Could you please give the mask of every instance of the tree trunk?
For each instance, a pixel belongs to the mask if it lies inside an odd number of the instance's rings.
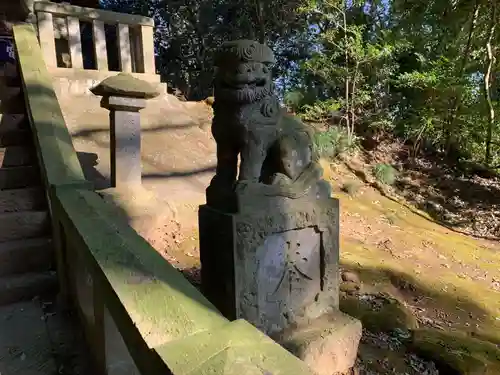
[[[459,112],[461,108],[462,98],[462,91],[459,91],[454,98],[452,108],[451,116],[449,120],[446,124],[445,135],[445,142],[446,156],[450,153],[451,149],[456,146],[455,144],[456,140],[453,136],[454,132],[454,129]],[[475,6],[473,11],[466,47],[464,51],[459,70],[457,76],[462,77],[465,68],[472,44],[472,41],[479,13],[480,3],[479,5],[479,0],[476,0]]]
[[[255,6],[256,22],[258,29],[257,36],[258,34],[259,43],[264,44],[266,43],[266,33],[264,12],[263,8],[263,4],[261,0],[255,0]]]
[[[351,143],[353,138],[354,132],[354,125],[351,121],[351,112],[353,109],[350,104],[353,98],[350,89],[351,81],[349,65],[350,61],[349,60],[348,44],[349,42],[348,38],[347,25],[347,19],[346,15],[347,9],[345,8],[341,10],[343,26],[344,38],[344,43],[345,71],[346,76],[345,85],[345,115],[347,131],[348,138],[348,142]],[[347,2],[345,6],[347,8]]]
[[[487,57],[487,62],[486,71],[484,77],[484,93],[487,106],[488,116],[488,124],[487,133],[485,141],[485,163],[488,167],[491,163],[491,152],[492,134],[495,121],[495,112],[491,96],[491,85],[492,71],[495,61],[495,57],[492,45],[496,27],[497,9],[497,0],[494,0],[492,6],[492,11],[491,22],[489,28],[488,38],[486,43]]]

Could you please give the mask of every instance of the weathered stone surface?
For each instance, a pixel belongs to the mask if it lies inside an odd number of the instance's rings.
[[[21,113],[22,114],[0,114],[0,132],[6,132],[16,130],[25,129],[29,129],[29,122],[25,114]]]
[[[260,319],[259,326],[263,327],[265,331],[271,334],[287,325],[286,315],[296,313],[304,307],[314,303],[315,298],[321,291],[321,276],[320,253],[321,240],[320,233],[313,228],[306,228],[273,234],[267,237],[262,245],[258,247],[255,254],[257,286],[256,308]],[[287,314],[283,314],[284,310]]]
[[[121,334],[128,338],[135,337],[137,329],[147,345],[152,347],[209,329],[215,329],[227,322],[207,299],[200,293],[172,266],[127,224],[116,221],[116,210],[92,191],[62,190],[57,191],[58,202],[57,213],[61,214],[64,206],[64,226],[75,226],[74,236],[83,236],[84,245],[89,250],[87,256],[92,257],[96,265],[94,272],[102,273],[109,283],[99,284],[99,288],[107,289],[101,293],[112,293],[117,295],[119,299],[110,299],[107,305],[111,314],[122,314],[126,311],[133,324],[128,331]]]
[[[127,73],[122,73],[106,79],[91,90],[94,94],[103,96],[101,106],[110,110],[110,133],[111,187],[120,187],[129,185],[140,186],[142,166],[141,159],[141,128],[139,111],[146,107],[146,99],[153,98],[161,94],[150,83],[136,78]]]
[[[208,206],[200,206],[200,245],[202,268],[202,280],[205,291],[213,303],[229,318],[244,318],[268,334],[273,334],[288,326],[302,320],[315,318],[338,307],[339,280],[338,269],[338,201],[334,199],[324,200],[319,208],[314,198],[291,199],[282,197],[267,197],[256,203],[256,207],[269,207],[265,210],[247,211],[236,214],[223,213]]]
[[[20,114],[24,113],[25,109],[25,105],[24,98],[19,88],[10,87],[2,96],[0,102],[0,111],[4,114]]]
[[[141,162],[141,135],[140,114],[137,112],[132,112],[121,110],[117,110],[111,106],[110,108],[111,114],[111,131],[110,135],[111,141],[110,149],[111,171],[111,186],[115,187],[120,186],[137,186],[141,184],[142,163]]]
[[[331,187],[322,178],[322,171],[313,140],[313,131],[296,118],[288,115],[281,109],[273,87],[270,66],[274,61],[272,51],[266,46],[253,41],[243,40],[224,44],[215,59],[217,68],[214,93],[212,132],[217,144],[217,172],[207,190],[207,205],[200,207],[199,216],[202,283],[206,296],[230,319],[243,318],[280,342],[295,343],[294,352],[322,375],[348,370],[353,366],[361,333],[361,323],[339,312],[339,208],[337,199],[331,198]],[[241,164],[237,169],[238,156]]]
[[[44,67],[35,72],[24,54],[30,46],[33,50],[35,64],[40,64],[40,54],[33,39],[34,33],[23,34],[24,25],[19,38],[22,72],[43,94],[38,101],[35,92],[26,89],[34,121],[32,125],[37,141],[47,183],[54,186],[51,197],[53,213],[64,230],[58,233],[71,251],[63,252],[67,257],[67,267],[88,268],[88,273],[81,273],[90,277],[94,286],[95,326],[91,327],[96,335],[91,336],[99,350],[105,342],[102,338],[102,300],[105,299],[106,305],[141,373],[168,373],[180,359],[186,359],[184,353],[170,362],[161,360],[152,350],[155,346],[171,344],[175,347],[184,339],[212,331],[217,336],[219,329],[229,323],[201,294],[126,224],[117,223],[115,215],[109,212],[101,198],[95,192],[79,190],[81,171],[73,162],[76,156],[59,110]],[[228,375],[244,368],[239,365],[245,359],[256,374],[263,368],[268,369],[274,374],[309,374],[308,369],[270,339],[260,346],[235,347],[227,350],[236,355],[226,356],[224,347],[213,345],[212,349],[217,350],[207,359],[208,369],[216,368],[224,360],[228,360],[222,370],[227,369]],[[257,330],[245,323],[254,336],[247,340],[254,344]],[[71,258],[76,253],[80,253],[82,262],[74,262]],[[187,359],[189,364],[196,363],[195,352],[191,352],[192,357]],[[240,330],[230,337],[232,342],[244,332]],[[42,101],[46,103],[45,113],[41,105]],[[155,367],[161,361],[161,372]]]
[[[47,235],[50,230],[50,219],[47,212],[39,211],[30,211],[26,212],[6,213],[0,213],[0,242],[39,237]]]
[[[359,320],[353,318],[339,311],[336,311],[326,314],[315,320],[306,322],[298,326],[291,327],[283,332],[278,339],[282,345],[303,360],[309,367],[319,375],[328,375],[346,373],[349,369],[353,367],[356,359],[358,347],[362,333],[362,326]]]
[[[39,171],[36,166],[22,166],[18,167],[0,168],[0,189],[17,189],[41,184]]]
[[[0,191],[0,213],[24,211],[46,209],[46,197],[44,189],[41,187],[30,187],[32,188],[4,190]]]
[[[53,259],[53,252],[51,239],[46,238],[36,238],[38,239],[23,240],[0,243],[0,276],[19,274],[29,272],[43,272],[51,270]]]
[[[295,199],[309,194],[324,198],[330,197],[331,188],[321,179],[322,171],[318,162],[319,158],[314,146],[313,137],[314,131],[298,119],[287,114],[280,106],[278,98],[275,94],[270,65],[274,62],[273,52],[266,46],[249,40],[240,40],[223,44],[215,59],[217,70],[214,82],[214,93],[212,133],[217,144],[217,165],[216,174],[207,190],[207,202],[210,206],[227,211],[236,211],[234,199],[231,197],[236,183],[238,189],[252,189],[255,194],[266,196],[283,196]],[[240,159],[240,166],[238,171],[238,155]]]
[[[287,351],[259,332],[247,322],[242,320],[237,320],[216,329],[199,333],[154,349],[169,365],[171,371],[175,374],[210,374],[231,375],[235,374],[256,375],[293,375],[297,374],[312,375],[312,371],[304,363],[290,355]]]
[[[57,275],[53,272],[42,272],[38,273],[28,273],[20,275],[13,275],[0,278],[0,306],[2,306],[21,301],[28,301],[37,296],[53,294],[57,288]]]
[[[119,23],[154,27],[154,22],[152,18],[146,17],[140,15],[126,14],[99,9],[95,9],[100,2],[87,0],[85,3],[81,0],[74,5],[67,3],[59,3],[40,1],[41,2],[30,0],[22,0],[33,4],[32,8],[37,12],[44,12],[58,14],[62,16],[78,17],[82,19],[99,21],[104,23],[113,24]],[[86,8],[87,4],[91,4],[92,6]]]
[[[36,32],[31,24],[20,24],[14,26],[14,34],[18,56],[24,82],[31,83],[23,87],[30,113],[32,132],[36,140],[37,154],[41,157],[43,164],[42,176],[46,185],[80,184],[82,186],[90,187],[85,178],[63,116],[52,83],[52,78],[49,74],[44,64],[39,63],[45,60],[40,49],[32,47],[39,45]],[[28,133],[28,139],[32,140],[32,135]],[[0,144],[3,142],[0,135]]]
[[[157,97],[160,93],[157,88],[150,83],[137,78],[127,73],[120,73],[118,74],[107,78],[99,84],[90,90],[94,94],[100,96],[112,96],[125,97],[149,99]]]
[[[202,285],[204,294],[228,320],[233,320],[237,318],[235,274],[235,223],[234,216],[215,210],[208,206],[200,206],[199,215],[200,259],[202,265],[201,269]]]
[[[0,130],[0,147],[18,146],[23,145],[28,145],[32,144],[32,136],[31,131],[25,129],[6,131]]]
[[[0,70],[0,76],[4,81],[6,85],[10,86],[19,87],[20,83],[20,81],[18,71],[17,64],[11,62],[7,62]]]
[[[5,101],[3,100],[8,100],[12,98],[19,98],[23,99],[22,93],[20,87],[10,87],[6,86],[8,87],[3,87],[1,92],[0,93],[0,100]]]
[[[25,166],[36,163],[36,159],[35,152],[32,148],[20,146],[13,146],[6,148],[0,148],[0,167],[12,167]]]
[[[68,95],[75,96],[93,96],[95,95],[89,90],[94,87],[107,78],[116,75],[116,72],[110,71],[87,70],[79,69],[53,68],[49,68],[49,73],[53,80],[54,88],[59,98],[67,98]],[[148,82],[160,93],[165,94],[167,90],[167,84],[160,82],[160,75],[140,73],[130,73],[135,77]]]

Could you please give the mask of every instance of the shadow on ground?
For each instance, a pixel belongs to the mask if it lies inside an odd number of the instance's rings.
[[[111,187],[111,183],[110,179],[106,177],[97,170],[98,160],[98,156],[96,153],[82,152],[77,152],[77,155],[83,170],[85,177],[88,181],[93,182],[96,190],[106,189]]]
[[[500,177],[482,177],[476,174],[465,172],[446,164],[445,160],[429,157],[425,158],[421,157],[412,162],[403,159],[405,170],[395,186],[399,194],[419,208],[425,211],[438,222],[461,231],[487,238],[500,239]]]
[[[435,362],[441,374],[495,374],[500,372],[500,337],[494,337],[475,330],[475,324],[479,321],[494,328],[495,318],[470,299],[459,297],[452,292],[439,292],[429,287],[409,274],[382,267],[378,268],[365,267],[349,263],[343,265],[344,271],[343,275],[348,275],[342,283],[341,302],[341,309],[362,321],[365,328],[374,333],[388,334],[393,339],[388,339],[396,349],[415,353],[428,360]],[[389,371],[384,365],[384,361],[376,361],[368,347],[359,353],[371,358],[372,370]],[[471,328],[468,332],[455,326],[456,322]],[[362,362],[367,363],[367,358]]]
[[[357,365],[361,373],[390,374],[434,374],[433,369],[438,370],[440,375],[500,374],[500,338],[477,333],[461,331],[447,326],[446,322],[438,321],[438,317],[431,319],[420,313],[432,305],[432,309],[441,312],[441,318],[446,317],[455,321],[460,318],[463,323],[472,326],[477,319],[493,321],[494,317],[471,300],[459,298],[452,293],[438,293],[408,274],[388,269],[363,267],[343,264],[344,274],[356,275],[357,281],[342,281],[340,305],[341,310],[363,321],[364,332],[358,355]],[[180,271],[188,280],[200,290],[200,267],[190,267]],[[453,315],[457,313],[457,308],[461,312],[458,317]]]
[[[379,163],[390,164],[399,171],[397,180],[393,187],[393,192],[420,210],[428,214],[428,218],[452,230],[474,236],[478,238],[496,240],[500,239],[500,178],[492,174],[485,174],[473,169],[449,164],[445,159],[435,154],[423,155],[415,158],[410,156],[407,147],[397,142],[388,140],[378,144],[369,151],[365,150],[360,153],[361,164],[348,161],[346,163],[353,173],[364,182],[371,185],[388,198],[392,199],[384,187],[375,181],[372,173],[368,169]]]

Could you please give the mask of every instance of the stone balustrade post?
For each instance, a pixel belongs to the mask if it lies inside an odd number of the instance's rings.
[[[149,83],[136,78],[126,73],[121,73],[106,79],[92,89],[92,93],[98,96],[102,96],[101,107],[108,109],[110,113],[110,141],[111,187],[137,187],[141,185],[141,139],[140,110],[146,107],[146,101],[159,95],[155,87]]]
[[[50,68],[53,67],[57,67],[56,51],[53,18],[52,14],[47,12],[37,12],[38,23],[38,27],[40,46],[41,47],[46,65]]]
[[[78,17],[67,17],[68,39],[71,61],[71,67],[74,69],[83,69],[83,59],[82,46],[80,24]]]
[[[142,50],[142,69],[144,73],[149,74],[156,74],[155,64],[154,43],[154,32],[152,26],[141,26],[141,36],[140,43]]]
[[[97,70],[104,71],[108,71],[108,63],[107,48],[107,44],[105,36],[105,23],[99,20],[94,20],[92,24],[93,24],[93,36],[94,50],[96,62],[96,66]]]

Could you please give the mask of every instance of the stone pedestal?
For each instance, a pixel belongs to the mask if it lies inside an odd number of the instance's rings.
[[[339,286],[339,203],[336,198],[320,199],[310,195],[295,199],[280,197],[259,196],[250,191],[236,193],[237,213],[224,212],[206,205],[200,207],[199,217],[202,284],[204,293],[215,306],[229,319],[243,318],[271,337],[308,364],[310,368],[320,375],[329,375],[346,372],[354,365],[362,330],[361,323],[338,310]]]
[[[286,329],[275,339],[279,342],[292,353],[301,359],[312,369],[319,375],[345,374],[353,367],[357,354],[358,348],[362,333],[362,326],[360,321],[345,314],[337,310],[335,310],[314,320],[303,322],[302,324],[292,326]]]
[[[143,99],[125,98],[116,96],[104,97],[101,106],[110,111],[110,141],[111,187],[122,186],[128,186],[128,187],[141,185],[141,132],[140,115],[139,111],[146,107],[146,101]]]
[[[291,325],[315,318],[338,308],[339,285],[338,268],[339,215],[338,200],[332,198],[319,201],[310,196],[295,199],[262,196],[257,198],[250,190],[238,194],[238,212],[234,214],[219,211],[207,205],[200,207],[199,215],[202,280],[204,291],[208,297],[229,319],[245,318],[271,337]]]
[[[120,73],[105,80],[90,90],[96,95],[102,96],[101,107],[108,109],[110,113],[110,153],[111,175],[111,186],[133,188],[141,185],[141,139],[140,110],[146,107],[146,99],[153,98],[159,95],[155,87],[126,73]]]

